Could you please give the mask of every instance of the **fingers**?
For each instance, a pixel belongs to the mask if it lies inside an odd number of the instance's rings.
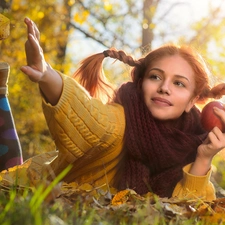
[[[27,32],[29,37],[29,34],[33,34],[31,35],[35,36],[35,33],[33,23],[29,18],[25,18],[24,21],[27,26]]]
[[[35,29],[33,25],[32,21],[27,18],[25,20],[28,27],[28,39],[25,44],[25,48],[27,63],[28,66],[35,67],[39,67],[40,65],[40,63],[43,58],[43,51],[38,40],[34,35],[35,33]]]
[[[40,60],[40,55],[42,52],[42,50],[40,46],[39,47],[39,42],[34,38],[32,34],[29,34],[28,37],[28,39],[26,43],[25,44],[25,48],[27,63],[28,66],[32,66],[37,64]]]
[[[212,160],[214,156],[224,148],[225,148],[225,134],[221,132],[221,131],[218,127],[214,127],[208,134],[208,135],[204,142],[198,147],[198,157],[205,159]]]
[[[32,35],[39,41],[40,39],[40,33],[36,25],[33,21],[28,18],[25,18],[24,21],[27,26],[28,37],[30,33]]]
[[[41,47],[39,42],[33,35],[29,34],[28,37],[29,42],[28,42],[24,45],[28,44],[29,45],[30,43],[31,46],[29,47],[32,47],[34,51],[41,53],[43,52],[43,51]]]
[[[41,73],[39,71],[32,68],[28,66],[23,66],[20,68],[23,73],[24,73],[29,77],[31,81],[35,82],[39,82],[39,81],[41,77]]]
[[[213,109],[215,114],[220,118],[224,125],[225,127],[225,111],[224,110],[217,107],[214,107]]]
[[[23,66],[20,68],[22,72],[28,75],[29,69],[29,67],[27,66]]]
[[[216,150],[216,151],[220,151],[221,149],[225,148],[225,133],[224,135],[218,127],[215,127],[210,133],[209,131],[208,138],[209,144],[208,142],[209,147]]]
[[[40,33],[35,23],[34,22],[34,27],[35,35],[38,41],[40,41]]]

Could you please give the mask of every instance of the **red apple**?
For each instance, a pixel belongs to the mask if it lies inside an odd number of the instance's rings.
[[[212,101],[205,105],[203,109],[202,110],[201,117],[201,121],[202,125],[205,130],[210,131],[216,126],[223,132],[225,132],[225,126],[222,122],[218,116],[217,117],[213,110],[213,107],[217,107],[224,110],[225,111],[223,103],[222,103],[218,101]]]

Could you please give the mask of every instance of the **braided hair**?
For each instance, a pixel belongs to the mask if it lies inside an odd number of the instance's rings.
[[[116,59],[132,67],[134,67],[131,72],[131,77],[133,82],[137,85],[139,85],[141,80],[144,78],[146,69],[155,61],[161,59],[164,57],[176,55],[179,55],[189,63],[193,70],[195,75],[195,86],[196,86],[194,95],[199,97],[198,102],[203,102],[209,98],[220,99],[225,93],[225,83],[221,83],[214,87],[211,88],[209,78],[211,75],[209,70],[206,64],[201,55],[188,46],[179,46],[170,44],[162,46],[150,52],[146,56],[136,60],[131,56],[126,54],[124,51],[120,50],[113,49],[105,50],[104,52],[92,55],[93,56],[88,57],[81,62],[81,65],[78,69],[73,75],[74,78],[78,78],[78,80],[83,87],[89,92],[92,97],[98,98],[105,102],[109,102],[113,100],[115,95],[115,91],[112,84],[108,81],[104,74],[103,67],[103,61],[105,57],[108,57]]]

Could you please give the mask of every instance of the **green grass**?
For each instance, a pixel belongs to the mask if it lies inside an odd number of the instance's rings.
[[[145,225],[164,225],[168,224],[173,225],[177,224],[188,225],[196,224],[197,225],[208,224],[212,225],[214,223],[208,223],[202,222],[198,215],[188,216],[180,214],[175,215],[169,211],[166,211],[162,204],[156,196],[154,199],[147,198],[143,201],[131,201],[119,207],[111,207],[108,205],[102,207],[98,207],[92,202],[85,197],[89,196],[80,193],[73,197],[73,201],[59,197],[54,202],[48,203],[45,202],[42,195],[39,198],[44,200],[40,203],[36,196],[40,194],[39,191],[33,193],[28,190],[24,190],[23,193],[19,192],[15,189],[11,189],[8,191],[2,191],[0,195],[0,225],[7,225],[61,225],[73,224],[78,225],[113,225],[111,224],[120,225],[134,225],[138,224]]]
[[[35,195],[28,192],[22,195],[11,189],[9,193],[1,193],[0,198],[1,205],[0,208],[1,211],[0,216],[0,224],[3,225],[21,224],[24,225],[42,225],[57,224],[61,225],[68,224],[84,225],[99,224],[99,225],[118,224],[124,225],[131,224],[156,224],[167,224],[162,212],[154,210],[150,207],[144,204],[134,212],[128,207],[124,207],[116,210],[109,209],[99,210],[92,207],[84,202],[83,199],[78,197],[76,201],[73,205],[69,204],[66,206],[64,202],[63,205],[60,201],[49,204],[42,202],[38,207],[33,205],[32,207],[30,203],[34,201]],[[178,224],[179,219],[176,221],[170,224]],[[192,224],[192,222],[188,223],[182,223],[184,224]]]
[[[33,190],[29,188],[18,188],[16,185],[9,188],[4,188],[0,186],[0,224],[3,225],[115,225],[168,225],[212,225],[225,224],[225,200],[223,205],[221,205],[222,212],[216,212],[215,207],[210,204],[199,201],[179,200],[162,199],[157,196],[152,194],[144,196],[139,196],[131,192],[127,201],[123,204],[117,206],[111,204],[111,197],[116,193],[107,187],[90,190],[88,185],[82,188],[76,187],[73,191],[65,192],[49,201],[48,197],[52,192],[54,188],[59,182],[69,169],[68,167],[67,170],[63,171],[55,180],[46,187],[46,185],[40,185],[37,189]]]

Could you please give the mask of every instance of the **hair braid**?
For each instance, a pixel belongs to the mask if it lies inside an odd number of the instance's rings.
[[[208,96],[206,97],[210,98],[219,99],[223,97],[224,94],[225,96],[225,83],[221,83],[217,85],[211,88],[212,89],[208,92]]]
[[[103,52],[103,53],[105,57],[109,57],[108,56],[112,58],[117,59],[121,61],[126,64],[127,64],[132,67],[138,66],[140,65],[140,61],[138,60],[134,60],[132,56],[128,55],[123,51],[122,50],[118,51],[115,49],[110,49]]]
[[[104,102],[108,102],[112,100],[114,96],[114,88],[105,76],[102,64],[104,57],[103,53],[97,53],[99,54],[92,55],[81,61],[80,66],[77,70],[73,75],[74,78],[78,79],[79,83],[88,91],[91,96],[99,99],[103,101]]]
[[[89,92],[92,97],[98,98],[105,102],[110,101],[114,98],[114,90],[113,85],[109,82],[105,76],[103,69],[103,61],[105,57],[113,58],[122,62],[132,67],[131,76],[133,82],[139,87],[142,80],[145,75],[146,69],[153,63],[157,60],[167,56],[179,55],[183,58],[189,63],[193,70],[195,75],[195,82],[196,86],[194,95],[199,97],[198,103],[203,102],[209,98],[213,98],[217,99],[222,97],[225,93],[225,83],[216,86],[212,88],[210,87],[208,77],[209,79],[210,74],[204,61],[195,51],[188,47],[182,46],[181,47],[173,45],[166,45],[152,51],[146,56],[137,60],[135,60],[132,56],[128,55],[122,50],[110,49],[100,53],[88,57],[81,62],[81,65],[78,69],[74,74],[73,77],[78,79],[81,85]]]

